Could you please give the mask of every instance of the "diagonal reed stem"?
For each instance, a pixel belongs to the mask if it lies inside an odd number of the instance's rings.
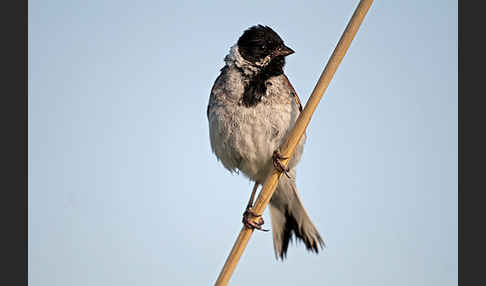
[[[285,143],[282,147],[280,151],[283,157],[291,158],[297,145],[304,133],[316,108],[342,60],[346,53],[373,1],[371,0],[361,0],[354,12],[337,45],[318,81],[312,93],[303,110],[299,116]],[[227,285],[232,275],[241,256],[244,251],[254,230],[243,227],[221,271],[215,284],[217,286]],[[259,214],[263,213],[274,192],[281,174],[276,169],[268,175],[253,208],[253,211]],[[289,158],[281,161],[287,167]]]

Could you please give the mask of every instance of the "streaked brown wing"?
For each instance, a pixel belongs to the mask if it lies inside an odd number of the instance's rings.
[[[294,88],[290,82],[287,76],[284,73],[284,78],[286,81],[289,87],[291,88],[292,94],[299,108],[299,111],[302,111],[302,105],[300,99],[297,94]]]

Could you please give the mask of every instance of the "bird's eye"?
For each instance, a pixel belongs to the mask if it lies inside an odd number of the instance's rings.
[[[266,49],[266,45],[261,45],[261,49],[264,50]]]

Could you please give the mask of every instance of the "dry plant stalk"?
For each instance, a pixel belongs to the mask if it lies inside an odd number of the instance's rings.
[[[297,145],[304,133],[316,108],[342,60],[359,28],[373,1],[371,0],[361,0],[340,39],[303,110],[299,116],[285,143],[282,147],[280,151],[283,157],[291,158]],[[254,229],[248,229],[244,225],[221,271],[215,284],[217,286],[227,285],[242,254],[246,247]],[[258,214],[262,214],[270,200],[277,185],[279,179],[282,173],[275,170],[266,178],[262,189],[252,209]],[[281,161],[286,167],[290,159],[286,159]]]

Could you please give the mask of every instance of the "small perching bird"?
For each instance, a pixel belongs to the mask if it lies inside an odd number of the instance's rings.
[[[285,173],[279,180],[277,188],[270,201],[270,209],[275,256],[283,260],[286,256],[289,243],[294,236],[305,244],[306,248],[317,253],[324,243],[319,233],[311,221],[297,193],[295,167],[301,158],[306,137],[304,133],[286,169],[280,162],[282,158],[278,150],[282,146],[302,109],[300,101],[293,87],[284,73],[285,57],[295,52],[286,46],[278,34],[268,26],[257,25],[246,30],[225,58],[225,65],[212,87],[207,112],[209,124],[211,148],[226,169],[232,172],[239,171],[256,183],[243,216],[243,222],[247,227],[262,230],[263,219],[251,210],[257,186],[262,184],[273,167]],[[260,219],[255,222],[255,217]]]

